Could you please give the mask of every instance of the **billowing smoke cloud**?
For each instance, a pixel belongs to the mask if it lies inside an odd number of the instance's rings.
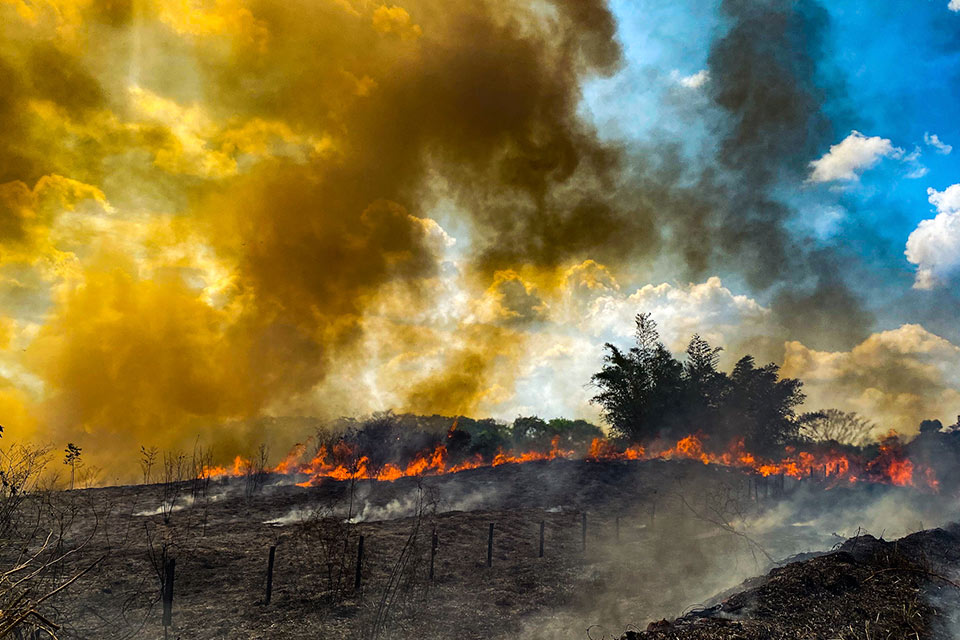
[[[872,320],[856,295],[837,274],[843,259],[836,250],[822,249],[812,252],[789,232],[786,225],[795,213],[774,193],[787,179],[799,184],[805,176],[809,159],[817,158],[825,145],[833,140],[834,127],[824,111],[829,88],[835,93],[842,91],[820,66],[829,27],[825,9],[815,1],[790,2],[778,0],[726,0],[721,7],[732,23],[728,32],[714,44],[709,55],[711,97],[728,115],[718,157],[723,167],[729,171],[727,190],[716,226],[719,242],[713,244],[724,258],[731,257],[755,286],[777,286],[784,291],[774,300],[774,311],[792,335],[826,346],[847,345],[851,338],[864,338]]]
[[[616,320],[625,322],[644,305],[664,306],[678,345],[690,333],[771,342],[784,333],[815,349],[841,349],[863,339],[871,318],[841,276],[839,249],[808,247],[789,229],[797,213],[776,195],[784,184],[802,184],[813,161],[836,140],[824,108],[828,83],[819,65],[827,26],[824,10],[814,0],[726,0],[720,7],[725,21],[696,90],[708,97],[715,153],[692,161],[674,143],[617,143],[602,137],[580,111],[586,81],[617,72],[623,63],[615,18],[603,0],[477,1],[406,0],[395,5],[360,0],[199,2],[183,8],[152,0],[69,4],[52,1],[0,4],[0,127],[8,133],[0,142],[0,299],[6,304],[0,389],[12,415],[54,440],[87,440],[105,455],[132,454],[141,443],[185,447],[198,435],[224,449],[252,446],[270,416],[301,415],[328,417],[390,407],[432,413],[474,413],[517,401],[518,382],[571,361],[589,367],[600,355],[579,353]],[[620,294],[617,278],[635,280],[659,259],[675,262],[696,286],[647,287]],[[769,309],[722,286],[716,272],[734,274],[772,301]]]
[[[41,284],[49,304],[22,361],[35,392],[28,403],[55,439],[84,439],[98,452],[134,451],[144,441],[180,447],[198,433],[215,443],[224,423],[302,406],[318,412],[314,392],[338,361],[357,356],[359,345],[388,341],[405,333],[398,313],[376,322],[370,312],[401,307],[407,316],[428,312],[451,267],[442,261],[451,238],[429,216],[430,193],[444,191],[470,224],[474,259],[454,275],[485,289],[500,318],[470,318],[441,349],[424,349],[423,335],[405,342],[434,362],[398,388],[408,405],[427,411],[467,412],[492,393],[505,393],[511,381],[500,372],[524,340],[506,325],[534,321],[543,308],[534,288],[508,270],[526,264],[553,269],[578,250],[624,255],[627,242],[606,253],[626,215],[609,187],[618,180],[620,150],[601,142],[576,113],[583,77],[615,71],[621,59],[614,18],[602,2],[513,3],[494,0],[457,6],[425,0],[392,7],[368,2],[218,3],[172,12],[164,3],[94,3],[65,11],[53,4],[4,5],[0,73],[6,86],[0,120],[7,131],[0,154],[4,206],[0,212],[5,278],[44,252],[70,268],[45,270]],[[92,233],[72,213],[83,199],[97,204]]]
[[[904,325],[897,329],[874,334],[849,351],[831,352],[813,350],[796,341],[788,342],[782,371],[784,375],[802,378],[805,382],[805,390],[814,406],[833,406],[856,412],[869,418],[885,429],[894,429],[907,434],[915,434],[922,419],[941,419],[946,425],[953,420],[953,411],[960,403],[959,380],[956,367],[960,361],[960,347],[916,325]]]

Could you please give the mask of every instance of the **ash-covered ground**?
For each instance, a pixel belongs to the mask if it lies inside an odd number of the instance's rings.
[[[686,461],[602,462],[556,460],[473,470],[451,475],[386,481],[330,482],[303,488],[270,477],[262,487],[241,477],[199,484],[116,487],[46,494],[39,521],[33,499],[24,503],[20,529],[35,550],[52,529],[63,550],[77,549],[47,579],[51,585],[100,559],[88,573],[44,603],[45,615],[62,626],[59,638],[163,638],[160,580],[164,556],[176,559],[170,638],[611,638],[642,633],[644,638],[843,638],[932,637],[949,632],[960,542],[952,533],[925,534],[900,544],[880,543],[866,534],[887,540],[947,523],[957,517],[956,501],[946,489],[939,494],[883,485],[833,487],[821,480],[757,480],[732,469]],[[276,546],[271,603],[265,601],[269,547]],[[355,588],[359,536],[364,538],[360,588]],[[8,565],[21,548],[11,543],[2,550]],[[494,523],[491,566],[487,566],[489,524]],[[433,532],[437,537],[433,579],[429,578]],[[649,624],[694,612],[676,623]],[[544,554],[539,558],[541,521],[544,528]],[[830,556],[797,556],[840,550]]]

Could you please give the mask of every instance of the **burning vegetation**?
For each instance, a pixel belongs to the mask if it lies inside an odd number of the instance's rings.
[[[312,457],[306,456],[306,445],[298,445],[279,464],[267,470],[272,473],[292,477],[302,486],[317,485],[326,479],[394,481],[400,478],[449,474],[478,468],[559,459],[581,459],[593,462],[663,460],[693,460],[705,464],[739,468],[745,472],[765,477],[817,478],[827,480],[832,484],[871,482],[918,487],[936,491],[939,486],[935,469],[910,460],[905,446],[896,434],[891,434],[876,446],[836,448],[828,444],[801,450],[791,446],[785,447],[785,456],[777,460],[765,459],[745,449],[742,439],[718,453],[706,448],[700,435],[688,435],[671,445],[661,444],[620,446],[617,441],[601,437],[594,437],[585,448],[569,449],[563,447],[559,436],[552,437],[548,448],[506,449],[499,447],[491,457],[478,453],[469,456],[469,434],[462,438],[457,428],[458,419],[453,418],[453,427],[433,447],[410,454],[407,459],[362,451],[357,443],[364,429],[380,429],[383,423],[377,420],[371,427],[362,427],[359,433],[342,436],[331,443],[321,443]],[[254,466],[250,460],[237,455],[231,468],[220,466],[204,468],[201,473],[210,477],[243,476]]]
[[[804,399],[801,380],[780,378],[776,364],[757,367],[751,355],[741,358],[729,375],[717,368],[719,350],[697,335],[690,342],[683,363],[674,358],[660,340],[656,325],[647,313],[636,317],[636,343],[627,353],[609,344],[604,368],[591,379],[597,391],[595,398],[612,430],[609,438],[587,421],[519,417],[510,426],[491,420],[384,414],[363,424],[341,423],[342,435],[318,434],[312,452],[306,444],[298,444],[269,472],[292,476],[301,487],[319,483],[325,479],[394,481],[400,478],[448,474],[483,467],[559,459],[582,459],[595,462],[623,460],[694,460],[706,464],[738,468],[763,477],[821,478],[833,485],[871,482],[938,490],[937,471],[925,461],[912,461],[895,431],[870,444],[849,444],[854,436],[862,442],[876,426],[834,410],[796,415],[794,410]],[[252,462],[238,455],[231,466],[207,467],[201,472],[212,477],[248,474]],[[847,442],[810,440],[809,434],[831,433],[830,425],[837,423]]]
[[[896,520],[906,534],[921,520],[942,522],[960,488],[960,430],[925,421],[920,436],[907,443],[893,432],[872,441],[879,427],[837,410],[798,414],[803,384],[745,355],[728,374],[717,367],[719,349],[694,335],[682,362],[666,350],[649,315],[639,315],[635,345],[626,352],[607,344],[604,365],[591,381],[609,431],[583,420],[519,417],[509,424],[492,419],[383,413],[364,420],[345,419],[325,427],[273,464],[265,444],[255,454],[218,467],[211,449],[197,443],[192,456],[141,446],[142,485],[62,492],[39,484],[50,450],[11,449],[1,461],[0,536],[9,542],[3,559],[24,578],[0,578],[0,598],[21,608],[1,629],[41,630],[51,635],[65,628],[76,637],[127,638],[145,628],[174,630],[184,638],[239,637],[204,605],[203,595],[228,578],[232,586],[220,596],[241,603],[263,592],[254,556],[267,548],[266,590],[259,610],[242,616],[252,639],[279,614],[282,637],[298,637],[305,607],[344,637],[445,637],[437,621],[453,615],[462,619],[466,638],[506,637],[525,630],[533,619],[546,626],[530,636],[574,638],[580,620],[607,617],[616,621],[658,619],[707,598],[799,551],[821,551],[835,542],[825,533]],[[891,562],[878,542],[867,556],[837,554],[776,570],[762,583],[687,617],[625,636],[712,638],[743,628],[758,637],[790,637],[775,605],[787,596],[812,607],[821,590],[846,589],[887,617],[891,597],[927,584],[918,578],[903,584],[886,573],[925,571],[915,555]],[[875,628],[932,630],[944,607],[919,597],[911,615]],[[71,489],[91,484],[83,448],[71,442],[63,452]],[[833,628],[851,612],[842,602],[811,628]],[[635,586],[636,576],[665,580],[653,590]],[[39,599],[21,599],[34,579],[42,582]],[[654,558],[696,558],[666,568]],[[120,606],[119,618],[96,610]],[[855,584],[843,577],[850,563]],[[736,557],[735,570],[723,563]]]

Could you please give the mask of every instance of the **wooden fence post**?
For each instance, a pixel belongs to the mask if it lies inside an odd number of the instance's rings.
[[[545,521],[541,520],[540,524],[539,533],[539,553],[538,557],[543,559],[544,555],[545,526]]]
[[[172,607],[174,588],[175,566],[175,558],[169,558],[164,568],[164,579],[162,595],[163,606],[162,623],[164,627],[164,634],[166,637],[167,628],[172,626]]]
[[[266,587],[265,604],[269,605],[271,601],[273,578],[273,573],[275,561],[276,545],[270,546],[269,553]]]
[[[357,558],[356,565],[355,582],[354,589],[359,591],[361,584],[362,567],[364,548],[364,536],[360,534],[358,542]]]
[[[491,567],[492,565],[493,542],[494,530],[494,523],[490,523],[489,526],[488,542],[487,553],[487,567]]]
[[[582,550],[586,551],[587,522],[587,516],[586,512],[582,512]]]
[[[438,535],[436,529],[434,528],[432,535],[431,551],[429,573],[429,579],[432,580],[434,579],[434,573],[435,557],[437,552],[438,546]]]

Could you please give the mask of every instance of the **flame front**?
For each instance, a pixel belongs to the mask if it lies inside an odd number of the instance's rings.
[[[276,474],[306,476],[299,486],[315,485],[326,479],[338,480],[373,480],[390,482],[406,477],[436,476],[474,469],[580,457],[588,461],[695,460],[703,464],[737,468],[765,477],[781,475],[797,479],[814,478],[831,481],[831,486],[861,482],[881,483],[904,487],[911,486],[938,491],[939,483],[934,469],[916,464],[908,458],[898,437],[892,433],[880,443],[878,455],[868,461],[854,454],[828,448],[806,451],[786,446],[784,457],[778,461],[765,459],[745,449],[743,439],[733,442],[725,451],[715,453],[705,446],[703,437],[697,434],[685,436],[669,446],[635,444],[622,448],[606,438],[594,438],[584,456],[578,456],[576,451],[562,448],[558,437],[552,438],[550,450],[517,452],[500,449],[489,460],[479,455],[453,462],[445,444],[417,453],[406,465],[390,462],[374,466],[369,456],[357,451],[354,445],[341,439],[332,446],[320,445],[312,460],[302,461],[307,446],[299,444],[271,471]],[[214,467],[203,470],[207,476],[240,476],[251,468],[249,461],[237,455],[232,467]]]

